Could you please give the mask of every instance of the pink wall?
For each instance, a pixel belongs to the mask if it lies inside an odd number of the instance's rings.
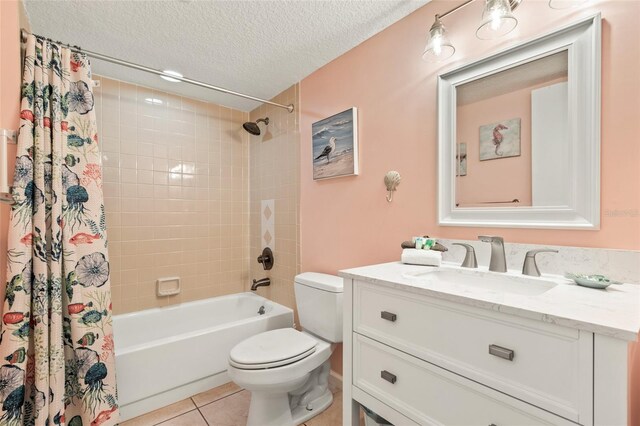
[[[578,10],[551,10],[545,1],[525,1],[515,13],[521,22],[511,35],[497,41],[481,41],[473,34],[480,19],[482,2],[476,2],[444,20],[457,51],[453,58],[441,65],[421,61],[426,35],[435,13],[441,13],[453,6],[451,1],[433,1],[310,75],[301,82],[301,270],[334,273],[345,268],[399,259],[401,241],[413,235],[426,234],[449,238],[472,239],[483,233],[498,233],[510,242],[632,249],[640,249],[640,145],[637,140],[640,133],[640,52],[638,48],[640,3],[623,1],[592,2]],[[437,148],[436,76],[440,73],[516,43],[539,35],[598,11],[603,15],[602,88],[602,134],[601,229],[597,231],[580,231],[438,227],[436,214]],[[311,163],[311,123],[353,106],[359,108],[360,176],[313,182]],[[383,176],[389,170],[398,170],[402,175],[402,181],[392,203],[386,202]],[[335,359],[334,368],[341,372],[340,361]]]
[[[19,124],[20,76],[20,49],[19,36],[21,4],[17,1],[3,0],[0,3],[0,128],[17,129]],[[7,229],[8,225],[9,209],[7,204],[0,202],[0,301],[4,299],[6,276]],[[15,156],[15,147],[9,146],[9,153],[10,160]],[[11,161],[10,170],[13,170],[13,161]],[[2,303],[0,303],[0,314],[2,309]]]
[[[448,9],[450,2],[434,1],[353,49],[304,79],[301,84],[301,270],[316,270],[334,273],[341,268],[398,259],[399,243],[410,236],[425,233],[442,237],[475,239],[478,234],[496,232],[513,242],[633,249],[640,249],[640,167],[640,144],[635,143],[640,132],[640,103],[639,90],[640,59],[637,42],[640,38],[640,30],[635,19],[640,13],[640,2],[600,2],[579,10],[552,11],[543,1],[524,2],[517,12],[520,22],[513,34],[498,42],[477,40],[473,31],[481,13],[481,2],[476,2],[445,20],[457,50],[456,55],[443,65],[426,63],[420,60],[426,33],[435,13]],[[438,227],[436,213],[437,154],[436,137],[436,74],[515,43],[538,35],[598,11],[603,14],[602,95],[602,215],[600,231],[580,231]],[[321,181],[312,181],[310,123],[352,106],[359,107],[360,156],[361,176]],[[402,181],[392,203],[386,203],[383,181],[384,172],[395,169],[402,173]]]

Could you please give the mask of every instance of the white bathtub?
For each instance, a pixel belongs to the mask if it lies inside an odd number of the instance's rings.
[[[268,330],[293,326],[293,311],[288,308],[251,293],[240,293],[231,295],[115,316],[113,320],[118,392],[122,420],[129,419],[175,402],[230,381],[226,373],[228,356],[232,347],[248,337]],[[265,306],[265,312],[262,316],[258,312],[261,306]]]

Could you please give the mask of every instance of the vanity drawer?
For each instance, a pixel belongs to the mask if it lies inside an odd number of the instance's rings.
[[[498,392],[368,338],[353,333],[353,384],[361,390],[382,401],[394,409],[422,425],[493,425],[497,426],[514,425],[576,425],[569,421]]]
[[[355,281],[353,291],[354,302],[353,323],[354,331],[500,391],[581,424],[591,424],[593,397],[593,334],[519,317],[453,303],[365,282]]]

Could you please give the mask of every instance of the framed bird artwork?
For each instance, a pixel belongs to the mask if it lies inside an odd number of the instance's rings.
[[[354,175],[358,174],[357,108],[353,107],[312,124],[312,147],[313,179],[315,180]]]

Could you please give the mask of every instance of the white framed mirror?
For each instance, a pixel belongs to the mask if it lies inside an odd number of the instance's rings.
[[[599,229],[600,217],[600,96],[601,74],[601,18],[598,14],[548,34],[447,72],[438,77],[438,150],[439,178],[438,213],[440,225],[451,226],[581,229]]]

